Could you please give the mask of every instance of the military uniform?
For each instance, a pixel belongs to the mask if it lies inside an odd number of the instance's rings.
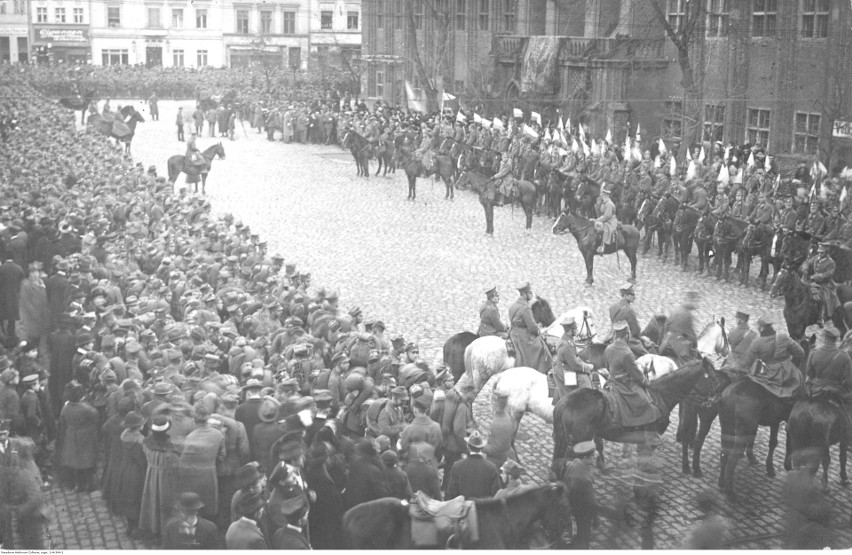
[[[748,349],[751,344],[757,337],[757,333],[749,327],[748,323],[738,325],[728,333],[728,338],[730,349],[730,353],[725,362],[725,366],[731,366],[736,367],[739,361]]]
[[[655,422],[660,416],[660,412],[652,403],[651,397],[644,387],[646,380],[644,376],[637,366],[635,358],[627,343],[622,339],[618,338],[607,347],[604,354],[604,358],[610,374],[610,382],[616,395],[620,418],[620,425],[627,427],[640,426]]]
[[[543,340],[540,336],[540,330],[534,319],[531,307],[524,297],[519,297],[509,308],[509,314],[510,326],[509,335],[513,342],[516,352],[515,366],[525,366],[537,369],[540,373],[545,373],[551,368],[551,356]]]
[[[503,337],[507,337],[507,329],[500,319],[500,316],[497,304],[488,299],[479,309],[480,319],[480,324],[478,334],[481,337],[493,335],[497,335]]]
[[[559,343],[552,370],[556,391],[554,403],[577,388],[592,388],[590,373],[593,369],[592,365],[584,362],[577,356],[576,348],[573,335],[565,333]],[[566,373],[574,373],[576,377],[576,386],[570,386],[566,384]]]
[[[836,294],[834,282],[832,278],[836,267],[834,260],[826,253],[812,258],[805,262],[805,273],[810,275],[810,290],[813,297],[822,301],[823,313],[827,318],[831,318],[836,308],[840,305],[839,300]]]
[[[808,391],[811,396],[829,395],[842,404],[846,418],[846,431],[847,443],[852,437],[852,407],[848,400],[852,391],[852,359],[847,352],[838,348],[835,341],[830,341],[812,351],[807,361],[805,369]]]

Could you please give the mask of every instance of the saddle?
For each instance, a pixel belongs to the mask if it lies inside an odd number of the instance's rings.
[[[475,503],[460,496],[448,501],[441,502],[433,499],[421,491],[417,491],[409,507],[409,513],[411,521],[411,534],[412,544],[417,547],[443,547],[451,545],[465,545],[479,541],[479,535],[477,513]]]

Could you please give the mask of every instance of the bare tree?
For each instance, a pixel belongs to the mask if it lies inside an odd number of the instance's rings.
[[[408,49],[414,64],[414,69],[418,76],[427,97],[428,109],[432,110],[437,108],[439,88],[443,84],[438,82],[448,71],[452,53],[449,2],[445,0],[438,0],[438,4],[433,0],[405,0],[405,5]],[[418,22],[416,18],[420,18],[420,27],[424,27],[427,15],[432,20],[434,27],[434,34],[427,37],[424,33],[422,48],[418,36]],[[420,7],[420,11],[415,11],[415,5]]]
[[[703,5],[704,0],[683,0],[684,15],[674,27],[670,22],[663,8],[664,0],[649,0],[658,20],[665,30],[667,36],[677,50],[678,63],[682,73],[681,84],[683,89],[682,140],[678,157],[683,159],[690,146],[696,142],[703,127],[702,108],[703,92],[701,88],[703,80],[703,64],[701,59],[703,52],[699,41],[703,40],[705,11]],[[697,46],[699,52],[697,61],[692,60]]]

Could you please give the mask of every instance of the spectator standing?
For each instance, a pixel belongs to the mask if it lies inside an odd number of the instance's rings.
[[[185,141],[184,128],[184,118],[183,107],[179,107],[178,112],[176,117],[177,135],[177,139],[180,143]]]
[[[225,440],[224,434],[210,425],[210,412],[200,400],[192,407],[192,416],[195,422],[196,428],[187,435],[179,463],[179,490],[198,493],[205,505],[201,512],[202,516],[215,521],[218,508],[218,480],[217,467],[224,462],[226,453]]]
[[[16,323],[20,316],[19,303],[22,282],[26,276],[22,268],[15,262],[10,252],[0,267],[0,332],[5,337],[7,348],[17,344]]]
[[[62,409],[59,420],[57,446],[59,465],[64,468],[69,479],[68,483],[79,493],[90,493],[93,489],[93,480],[97,459],[99,443],[100,415],[96,409],[83,400],[85,391],[82,385],[72,382],[67,389],[68,401]]]
[[[165,525],[170,516],[176,489],[178,485],[178,477],[177,473],[180,453],[169,437],[168,430],[172,427],[167,415],[160,414],[153,417],[151,423],[151,435],[143,440],[143,448],[147,461],[147,470],[140,511],[140,518],[139,525],[140,529],[155,535],[161,535],[165,529]]]
[[[176,516],[167,522],[163,536],[162,549],[197,550],[204,550],[221,549],[221,544],[217,528],[212,522],[197,515],[204,505],[199,495],[191,492],[186,492],[179,495],[176,504]]]
[[[22,281],[20,293],[20,316],[22,327],[20,331],[22,337],[29,343],[36,344],[41,351],[41,340],[46,338],[50,330],[50,314],[45,284],[42,278],[41,262],[32,262],[29,266],[29,275]]]
[[[140,512],[147,470],[147,460],[142,445],[143,440],[142,429],[146,422],[143,416],[135,411],[130,411],[123,420],[124,430],[120,437],[122,453],[120,457],[121,463],[118,474],[113,502],[117,513],[126,518],[128,533],[135,534],[138,529]]]
[[[496,466],[484,458],[482,451],[488,441],[475,429],[466,440],[469,451],[468,457],[458,461],[452,466],[447,494],[448,500],[461,495],[467,498],[478,497],[478,498],[493,497],[500,488],[499,472]]]

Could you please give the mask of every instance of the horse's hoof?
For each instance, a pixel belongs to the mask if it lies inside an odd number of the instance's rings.
[[[683,468],[682,466],[682,473],[685,475],[690,475],[691,473],[691,471],[688,466],[684,466]]]
[[[774,469],[767,469],[767,471],[766,473],[769,478],[774,478],[776,477],[776,473]]]
[[[847,478],[845,477],[841,477],[839,482],[842,487],[847,487],[849,482]]]
[[[756,458],[752,457],[751,457],[749,458],[748,459],[748,465],[751,466],[757,466],[760,464],[758,460]]]
[[[698,478],[703,478],[703,472],[699,469],[697,469],[693,471],[693,477]]]

